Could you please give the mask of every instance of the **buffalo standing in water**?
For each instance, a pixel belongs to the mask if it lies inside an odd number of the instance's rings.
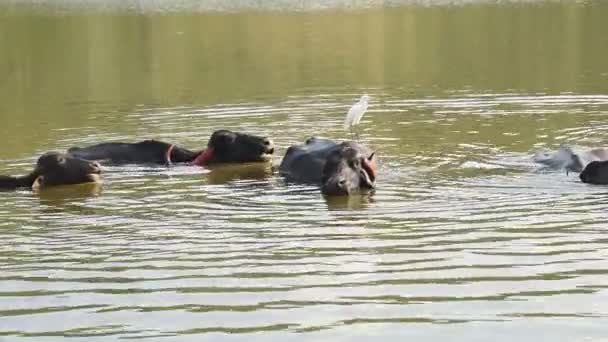
[[[193,151],[161,141],[149,140],[133,143],[112,142],[99,144],[83,148],[74,147],[69,149],[68,153],[80,158],[118,165],[123,164],[161,164],[168,165],[174,163],[189,163],[193,165],[204,166],[221,163],[234,163],[257,162],[269,160],[274,151],[274,145],[269,138],[223,130],[219,130],[214,132],[210,138],[206,149],[199,151]]]
[[[60,185],[66,185],[96,182],[100,182],[100,178],[101,168],[97,162],[90,161],[57,152],[47,152],[38,159],[35,169],[27,175],[23,176],[0,176],[0,189],[14,189],[22,187],[28,187],[34,190],[45,187]]]
[[[328,195],[347,195],[375,187],[376,173],[376,162],[374,153],[364,145],[350,141],[338,143],[325,139],[313,138],[307,140],[305,144],[292,146],[288,149],[279,167],[279,172],[291,181],[320,184],[322,193]]]

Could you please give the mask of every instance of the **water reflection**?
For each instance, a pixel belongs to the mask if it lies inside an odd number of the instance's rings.
[[[372,202],[374,204],[373,191],[362,194],[355,194],[348,196],[323,196],[327,204],[328,210],[342,210],[346,209],[351,210],[362,210],[367,208]]]
[[[95,183],[87,183],[72,185],[65,185],[41,188],[36,193],[40,200],[40,204],[48,206],[57,207],[61,208],[67,204],[82,202],[88,198],[92,198],[100,195],[102,191],[103,187],[102,183],[93,182]]]
[[[273,168],[271,163],[247,163],[249,164],[229,165],[220,165],[212,167],[209,173],[206,174],[206,179],[209,184],[224,184],[232,181],[241,180],[261,180],[268,179],[273,173]]]

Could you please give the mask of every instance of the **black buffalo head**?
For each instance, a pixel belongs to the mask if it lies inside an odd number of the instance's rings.
[[[373,189],[375,186],[376,172],[376,165],[373,151],[369,154],[366,149],[355,143],[351,142],[343,142],[333,151],[328,156],[322,172],[322,193],[326,195],[346,195],[367,189]]]
[[[37,176],[31,188],[37,188],[45,186],[62,185],[96,182],[100,181],[100,177],[101,169],[98,163],[74,157],[70,155],[56,152],[47,152],[38,159],[35,170],[32,173]]]
[[[216,163],[238,163],[268,161],[274,152],[274,144],[269,138],[224,130],[218,130],[213,133],[208,142],[207,149],[199,154],[192,163],[201,166]]]
[[[608,161],[592,161],[586,166],[579,176],[582,182],[586,183],[597,184],[608,184]]]

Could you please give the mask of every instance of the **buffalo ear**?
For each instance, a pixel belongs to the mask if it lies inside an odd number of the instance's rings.
[[[368,173],[364,170],[360,170],[360,177],[363,182],[367,188],[371,189],[375,188],[374,181]]]
[[[363,173],[366,175],[366,181],[372,185],[376,178],[376,170],[375,163],[373,159],[375,152],[373,152],[369,157],[363,158],[361,160],[361,165]]]
[[[33,191],[39,191],[43,185],[44,181],[44,176],[38,176],[34,181],[31,187]]]

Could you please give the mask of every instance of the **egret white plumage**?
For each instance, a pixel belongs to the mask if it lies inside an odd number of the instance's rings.
[[[358,134],[354,129],[356,125],[358,125],[361,119],[365,113],[368,107],[368,102],[371,98],[367,95],[363,95],[358,102],[353,105],[349,110],[347,114],[346,118],[344,122],[344,130],[350,130],[352,136],[353,134],[358,138]]]

